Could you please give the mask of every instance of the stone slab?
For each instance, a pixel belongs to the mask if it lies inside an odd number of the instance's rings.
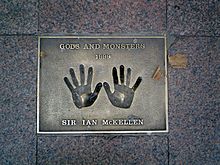
[[[124,136],[115,136],[111,135],[109,136],[92,136],[88,137],[60,136],[40,136],[38,139],[38,164],[77,164],[85,165],[90,164],[116,164],[120,165],[124,164],[128,165],[137,164],[155,164],[164,165],[168,164],[168,155],[167,136],[137,136],[139,137],[132,136],[128,137]]]
[[[15,0],[9,1],[5,0],[1,0],[0,3],[0,30],[0,34],[36,34],[38,30],[38,0]]]
[[[4,37],[0,37],[0,76],[1,74],[0,82],[1,86],[0,87],[0,126],[1,124],[0,133],[0,143],[1,147],[0,152],[0,164],[35,164],[36,160],[36,91],[36,80],[37,58],[37,38],[33,37],[11,37],[6,36]]]
[[[165,32],[166,28],[166,4],[165,0],[153,1],[146,0],[140,1],[125,0],[119,1],[103,0],[105,1],[86,0],[80,1],[58,0],[40,0],[39,27],[40,33],[60,33],[62,34],[71,33],[132,33],[143,32],[151,34],[158,34]]]
[[[220,96],[219,79],[220,69],[219,65],[220,59],[219,53],[220,53],[220,38],[202,37],[187,37],[185,38],[179,38],[168,51],[170,55],[181,52],[187,55],[188,61],[188,65],[186,69],[175,69],[169,68],[168,75],[169,73],[169,142],[170,164],[218,164],[220,160],[219,147],[220,124],[219,120],[220,114]]]
[[[167,30],[169,34],[178,35],[184,35],[191,36],[189,35],[202,36],[213,36],[220,35],[220,26],[219,28],[220,22],[220,4],[218,0],[208,0],[192,1],[188,0],[184,1],[178,0],[168,0],[167,13],[167,22],[168,28]]]

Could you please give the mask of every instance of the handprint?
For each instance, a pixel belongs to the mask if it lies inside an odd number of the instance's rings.
[[[76,106],[76,107],[81,108],[90,106],[95,102],[102,87],[102,83],[100,81],[96,86],[94,92],[91,91],[91,86],[93,74],[93,68],[91,67],[89,67],[88,72],[87,84],[85,84],[85,72],[84,65],[81,64],[79,68],[80,72],[80,86],[77,79],[74,71],[71,67],[69,71],[72,79],[73,85],[72,85],[67,77],[64,77],[64,80],[72,95],[72,97],[73,101]],[[73,86],[74,84],[75,88]]]
[[[122,64],[120,67],[120,80],[121,84],[119,84],[117,70],[115,67],[113,68],[112,73],[114,85],[114,91],[113,93],[111,92],[109,84],[106,82],[103,83],[106,92],[109,99],[112,104],[113,105],[120,108],[128,108],[131,106],[133,99],[135,91],[141,83],[142,79],[143,78],[139,77],[138,78],[132,88],[129,87],[130,83],[131,75],[131,70],[129,67],[127,70],[126,80],[126,84],[125,85],[124,71],[124,67]]]

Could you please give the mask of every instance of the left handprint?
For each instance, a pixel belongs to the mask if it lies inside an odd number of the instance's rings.
[[[93,74],[93,68],[91,67],[89,67],[88,72],[87,82],[85,85],[85,72],[84,65],[81,64],[79,67],[80,73],[80,86],[75,74],[73,67],[72,69],[71,67],[69,71],[72,79],[73,85],[72,85],[67,77],[64,77],[64,80],[72,95],[72,98],[75,105],[79,108],[88,107],[92,105],[95,102],[102,87],[102,83],[100,81],[96,86],[94,92],[91,91],[91,86]]]

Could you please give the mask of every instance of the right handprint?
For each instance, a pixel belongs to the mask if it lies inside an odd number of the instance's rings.
[[[133,99],[135,91],[141,83],[142,79],[141,77],[138,77],[135,83],[132,88],[129,87],[130,83],[131,75],[131,69],[129,68],[127,69],[126,82],[125,80],[124,67],[122,64],[120,67],[120,83],[122,84],[119,84],[118,74],[117,73],[117,69],[114,67],[112,71],[113,80],[114,84],[114,92],[111,92],[109,84],[106,82],[103,83],[104,87],[109,99],[112,104],[113,105],[120,108],[128,108],[131,106]]]

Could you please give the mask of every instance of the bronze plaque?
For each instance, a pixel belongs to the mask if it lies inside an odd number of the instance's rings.
[[[166,45],[166,37],[162,36],[44,36],[39,37],[38,74],[37,133],[53,134],[58,133],[62,134],[73,133],[145,133],[168,132],[168,109],[167,104],[168,100],[167,93],[167,68]]]

